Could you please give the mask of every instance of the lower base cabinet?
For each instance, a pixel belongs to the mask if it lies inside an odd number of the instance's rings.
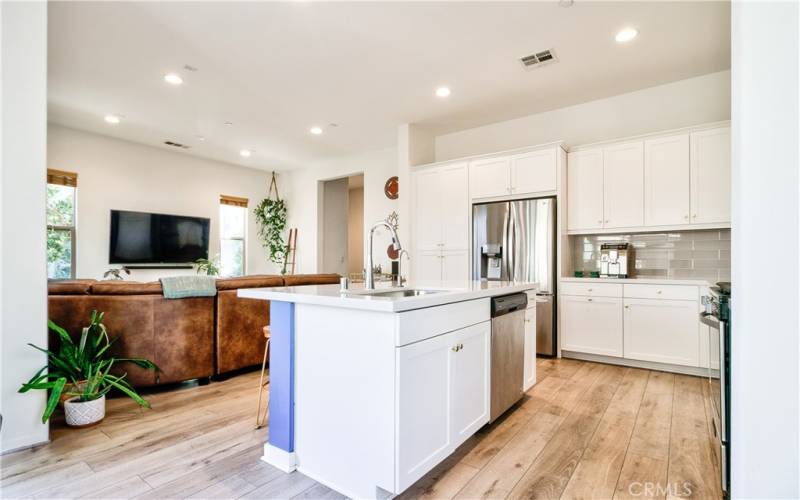
[[[625,298],[624,303],[624,358],[631,359],[695,367],[700,366],[699,356],[698,313],[697,302],[685,300],[666,300]]]
[[[618,357],[623,356],[623,325],[622,298],[575,296],[562,295],[559,306],[561,313],[562,350]]]
[[[484,322],[396,349],[398,414],[396,438],[396,483],[400,492],[411,485],[447,456],[489,420],[490,322]]]

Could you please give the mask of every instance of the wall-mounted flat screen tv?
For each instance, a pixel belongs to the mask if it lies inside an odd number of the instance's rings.
[[[187,264],[201,258],[208,258],[210,219],[195,217],[116,210],[111,210],[109,263],[115,264]]]

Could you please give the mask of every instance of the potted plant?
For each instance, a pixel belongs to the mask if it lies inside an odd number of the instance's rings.
[[[129,276],[131,273],[127,267],[123,266],[119,268],[111,268],[103,273],[103,278],[110,280],[122,280],[125,278],[122,276],[122,272]]]
[[[197,259],[194,263],[196,270],[196,274],[204,274],[208,276],[218,276],[220,272],[218,260],[218,256],[211,259]]]
[[[149,403],[141,397],[125,379],[128,374],[114,375],[110,373],[111,367],[117,363],[128,362],[143,368],[158,372],[158,367],[151,361],[141,358],[113,358],[108,352],[114,340],[110,339],[106,327],[102,322],[104,313],[93,310],[90,317],[90,324],[82,329],[79,340],[76,344],[67,332],[52,321],[48,322],[48,327],[58,335],[60,345],[56,352],[30,344],[34,348],[47,354],[48,364],[43,367],[26,383],[18,390],[22,394],[32,389],[49,390],[50,394],[42,418],[43,423],[48,420],[61,400],[72,400],[76,411],[87,410],[91,407],[82,404],[97,401],[91,406],[102,406],[103,414],[98,418],[102,419],[104,415],[105,394],[113,389],[117,389],[130,397],[140,405],[149,409]],[[94,416],[99,414],[94,411],[90,411]]]

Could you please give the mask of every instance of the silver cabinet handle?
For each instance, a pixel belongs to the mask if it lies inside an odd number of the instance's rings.
[[[685,220],[688,220],[689,218],[688,214],[687,216],[686,214],[684,217]]]
[[[604,223],[608,224],[609,222],[609,220],[605,220]]]
[[[591,298],[586,299],[589,301],[587,302],[591,302],[594,300]]]
[[[626,309],[630,309],[630,306],[629,305],[625,305],[624,308]]]
[[[692,218],[693,216],[693,218],[697,218],[697,214],[693,214]]]
[[[662,294],[662,290],[657,290],[656,294],[657,293],[658,294]]]
[[[592,292],[594,290],[590,288],[586,290],[589,292]]]

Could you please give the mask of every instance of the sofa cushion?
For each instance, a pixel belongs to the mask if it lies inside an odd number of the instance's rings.
[[[285,286],[319,285],[324,284],[339,284],[341,276],[338,274],[333,273],[331,274],[302,274],[285,276],[284,279]]]
[[[142,283],[143,282],[129,282],[118,280],[110,280],[108,281],[98,281],[91,286],[91,294],[96,295],[152,295],[156,294],[161,295],[162,291],[161,285],[159,281]]]
[[[91,286],[97,281],[93,279],[78,279],[74,280],[48,280],[48,295],[85,295],[90,293]]]
[[[283,286],[284,282],[282,276],[272,275],[253,275],[234,278],[229,278],[217,279],[216,284],[217,290],[233,290],[241,288],[279,287]]]

